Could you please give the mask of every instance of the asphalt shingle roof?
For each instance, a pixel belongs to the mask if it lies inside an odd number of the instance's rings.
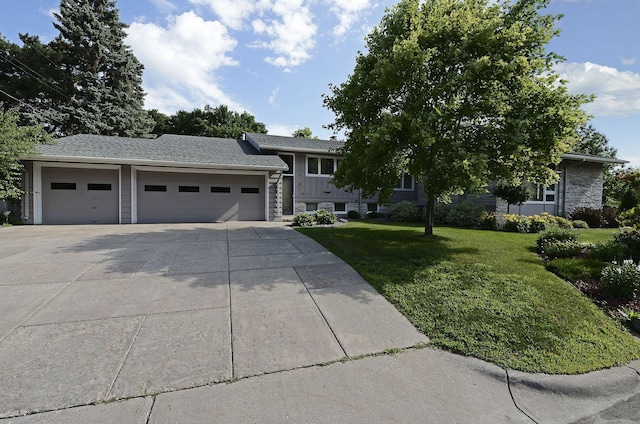
[[[71,159],[76,158],[84,160],[91,159],[123,163],[158,163],[191,166],[268,169],[287,169],[286,164],[278,157],[274,155],[263,155],[247,142],[238,140],[206,137],[175,135],[166,134],[154,139],[131,138],[94,135],[76,135],[58,139],[51,145],[41,145],[37,148],[42,158],[54,159],[59,158]]]
[[[246,133],[246,138],[261,150],[278,151],[293,151],[327,153],[334,152],[339,148],[343,147],[344,143],[336,140],[326,140],[310,139],[298,137],[291,137],[252,133]]]

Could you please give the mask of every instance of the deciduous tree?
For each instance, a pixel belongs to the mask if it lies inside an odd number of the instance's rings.
[[[491,179],[514,183],[528,181],[551,184],[557,177],[550,167],[575,145],[577,129],[587,121],[581,107],[589,98],[568,94],[565,84],[552,67],[563,58],[546,50],[547,44],[558,32],[555,27],[558,16],[540,14],[548,0],[519,0],[497,3],[483,0],[401,0],[368,35],[365,53],[358,54],[354,71],[343,84],[330,86],[331,94],[324,97],[324,105],[337,115],[329,128],[335,131],[343,130],[347,140],[341,153],[345,156],[333,178],[338,187],[360,188],[364,197],[379,193],[381,201],[388,201],[398,180],[407,171],[423,184],[427,205],[425,235],[432,234],[434,201],[462,191],[479,192]]]

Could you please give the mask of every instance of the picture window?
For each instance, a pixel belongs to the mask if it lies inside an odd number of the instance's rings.
[[[199,186],[179,186],[179,192],[192,193],[196,193],[200,191],[199,188]]]
[[[112,186],[111,184],[93,183],[88,183],[87,188],[88,190],[95,191],[110,191],[112,190]]]
[[[255,187],[242,187],[241,189],[241,193],[246,194],[259,194],[260,191],[259,188]]]
[[[230,193],[231,191],[230,187],[224,187],[216,186],[212,186],[211,189],[211,193]]]
[[[145,185],[144,188],[146,192],[166,192],[167,190],[167,186],[165,185]]]
[[[76,183],[68,183],[52,182],[51,185],[51,189],[54,190],[76,190]]]

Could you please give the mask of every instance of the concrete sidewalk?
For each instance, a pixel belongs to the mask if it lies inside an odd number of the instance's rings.
[[[542,423],[569,423],[640,422],[640,360],[624,367],[577,376],[534,375],[505,370],[485,362],[422,346],[429,340],[419,333],[351,268],[312,240],[280,224],[218,224],[49,227],[16,227],[0,230],[0,292],[0,415],[2,422],[37,423],[291,422]]]

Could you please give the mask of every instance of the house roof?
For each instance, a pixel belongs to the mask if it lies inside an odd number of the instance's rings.
[[[37,146],[38,156],[29,159],[64,161],[114,163],[123,163],[135,165],[146,165],[263,170],[285,170],[288,166],[276,155],[262,155],[249,144],[240,140],[166,134],[154,139],[131,138],[83,134],[66,137],[56,140],[54,144]]]
[[[257,149],[261,151],[265,150],[270,151],[304,152],[309,153],[335,153],[336,150],[344,146],[343,142],[335,140],[327,140],[311,139],[299,137],[291,137],[252,133],[245,133],[245,139]]]
[[[624,164],[629,163],[629,161],[615,158],[604,157],[600,156],[584,154],[580,153],[568,153],[562,155],[562,159],[567,160],[572,160],[586,162],[603,163],[620,164]]]

